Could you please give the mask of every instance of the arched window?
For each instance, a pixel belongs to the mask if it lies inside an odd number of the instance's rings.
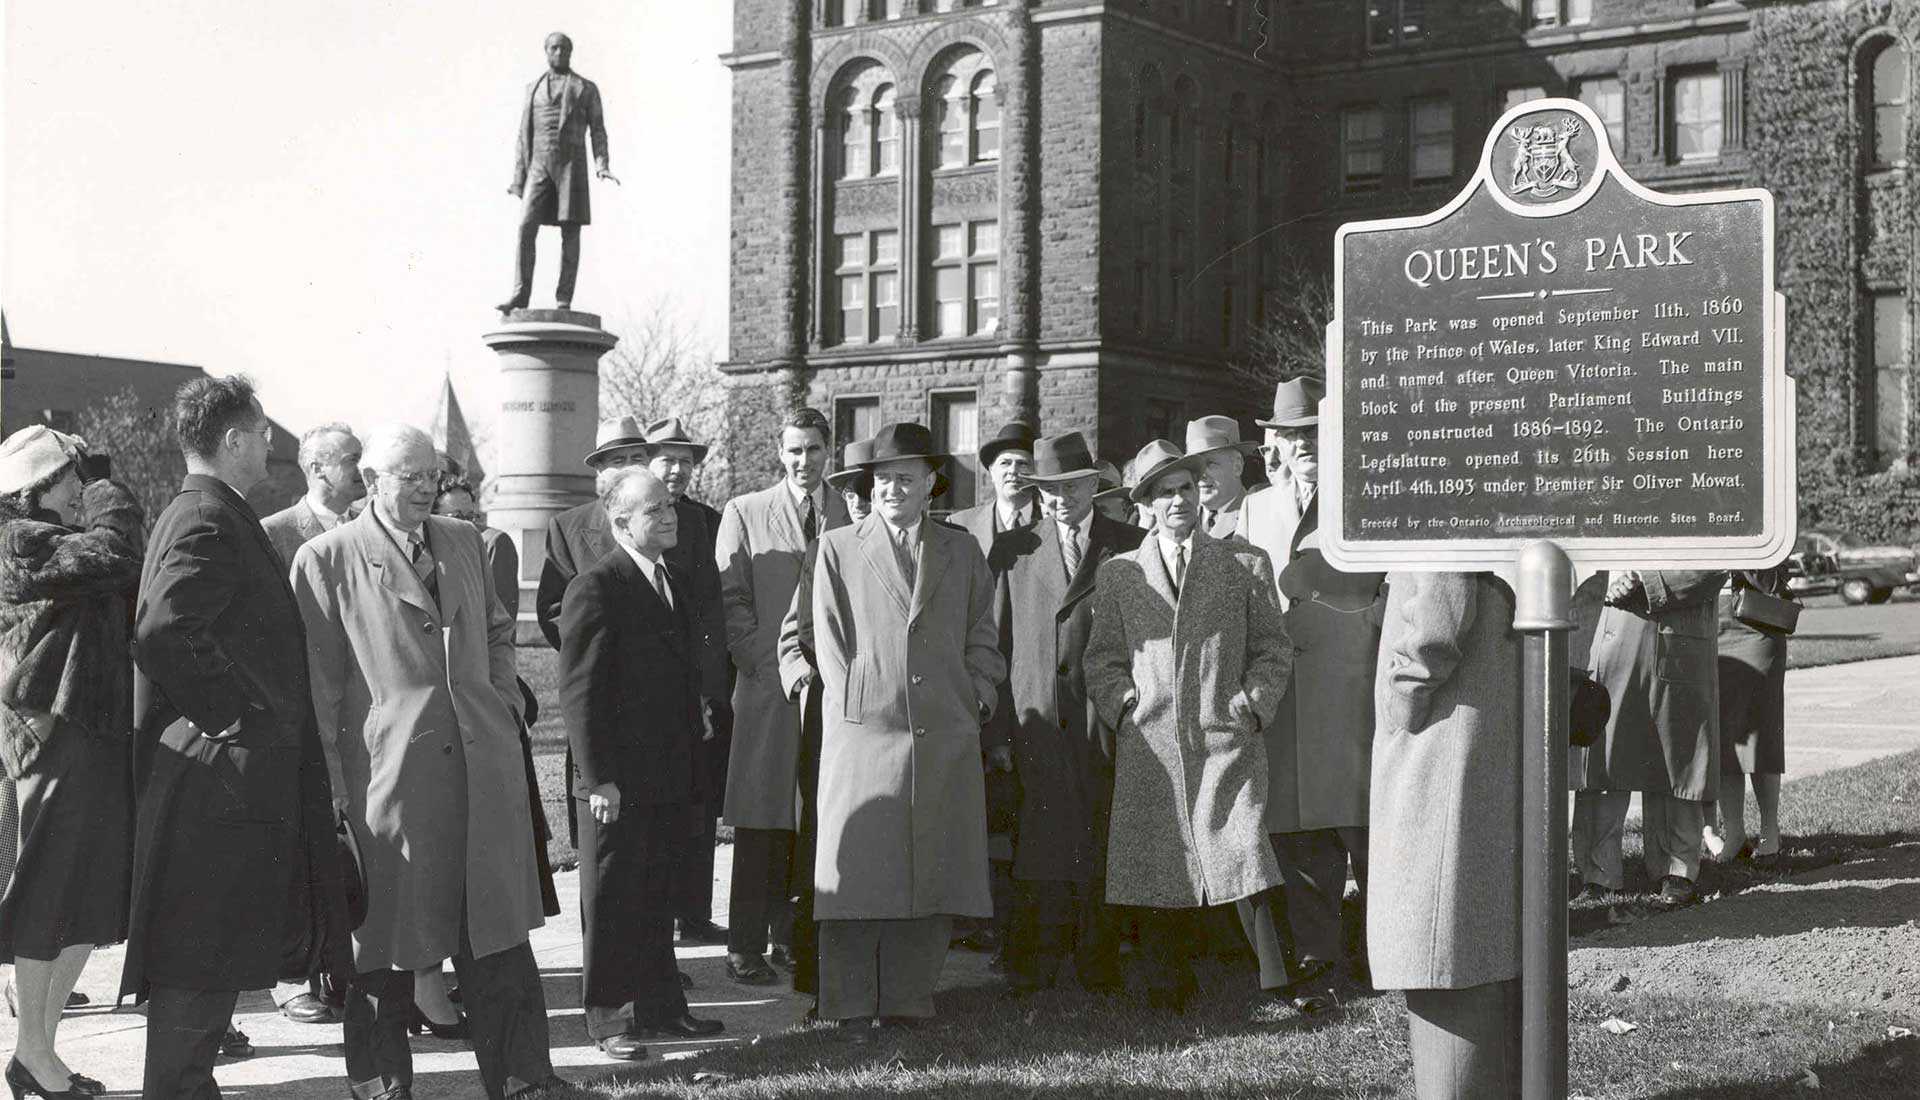
[[[977,162],[999,158],[1001,113],[996,91],[996,77],[992,70],[983,70],[973,78],[970,102],[972,113],[972,159]]]
[[[967,162],[967,107],[958,79],[950,75],[942,78],[937,86],[938,128],[940,147],[938,162],[939,168],[964,167]]]
[[[1906,140],[1909,101],[1910,61],[1908,50],[1897,40],[1888,38],[1873,57],[1869,71],[1868,116],[1869,163],[1877,169],[1905,164],[1908,159]]]
[[[845,88],[836,98],[835,115],[841,135],[841,154],[838,179],[862,179],[870,174],[868,111],[860,99],[858,87]]]
[[[885,176],[896,175],[899,170],[899,153],[900,141],[899,122],[895,109],[895,93],[892,85],[883,85],[874,96],[872,129],[874,134],[873,162],[875,175]]]

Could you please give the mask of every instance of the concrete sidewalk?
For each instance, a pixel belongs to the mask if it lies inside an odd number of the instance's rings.
[[[1920,655],[1788,672],[1788,778],[1797,778],[1920,747]],[[284,1100],[335,1100],[346,1095],[340,1025],[297,1025],[282,1018],[263,992],[243,996],[237,1020],[259,1051],[250,1061],[221,1061],[216,1074],[228,1096]],[[557,876],[563,911],[531,937],[546,984],[554,1065],[567,1077],[580,1083],[617,1071],[586,1038],[580,1007],[580,946],[577,873]],[[677,953],[697,986],[689,996],[696,1014],[722,1019],[728,1027],[720,1042],[739,1043],[797,1026],[811,1001],[783,987],[743,987],[725,979],[722,946],[681,947]],[[138,1095],[146,1021],[140,1013],[93,1007],[69,1014],[61,1033],[61,1053],[76,1070],[98,1077],[120,1096]],[[464,1045],[428,1039],[415,1039],[416,1095],[422,1100],[450,1100],[478,1095],[473,1056]],[[95,953],[78,987],[98,1006],[112,1004],[124,951],[114,948]],[[948,955],[943,986],[992,982],[985,956],[955,950]],[[725,924],[732,847],[721,846],[715,863],[715,917]],[[656,1042],[654,1059],[684,1057],[708,1044]],[[14,1020],[0,1015],[0,1045],[11,1051]]]

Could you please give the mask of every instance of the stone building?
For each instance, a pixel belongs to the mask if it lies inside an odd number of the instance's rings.
[[[1769,186],[1779,199],[1779,284],[1791,301],[1790,369],[1801,381],[1803,468],[1842,486],[1920,457],[1920,388],[1914,383],[1916,248],[1912,53],[1920,37],[1917,0],[1043,0],[735,0],[731,294],[730,418],[737,447],[760,448],[778,411],[801,401],[831,412],[839,444],[891,419],[923,419],[956,452],[1006,418],[1037,419],[1046,432],[1082,428],[1112,460],[1206,412],[1252,417],[1268,396],[1231,366],[1250,357],[1249,334],[1284,312],[1284,296],[1329,273],[1333,232],[1341,222],[1429,210],[1449,199],[1476,164],[1488,125],[1511,103],[1548,94],[1581,98],[1603,116],[1626,169],[1656,189]],[[735,464],[745,488],[769,469],[758,459]]]

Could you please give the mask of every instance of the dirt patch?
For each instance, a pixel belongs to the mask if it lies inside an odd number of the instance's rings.
[[[1920,1012],[1920,842],[1907,842],[1868,852],[1850,862],[1756,887],[1672,913],[1593,933],[1576,941],[1569,958],[1569,986],[1599,992],[1625,988],[1637,993],[1719,997],[1749,1001],[1785,1001],[1898,1012]]]

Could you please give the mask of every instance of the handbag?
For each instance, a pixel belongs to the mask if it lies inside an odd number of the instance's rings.
[[[1736,620],[1760,632],[1784,637],[1794,633],[1801,608],[1799,604],[1749,587],[1742,587],[1735,595],[1733,613]]]
[[[1585,669],[1570,668],[1569,718],[1568,727],[1570,744],[1575,747],[1587,747],[1598,741],[1603,734],[1611,715],[1611,698],[1607,688],[1593,678],[1591,672]]]

